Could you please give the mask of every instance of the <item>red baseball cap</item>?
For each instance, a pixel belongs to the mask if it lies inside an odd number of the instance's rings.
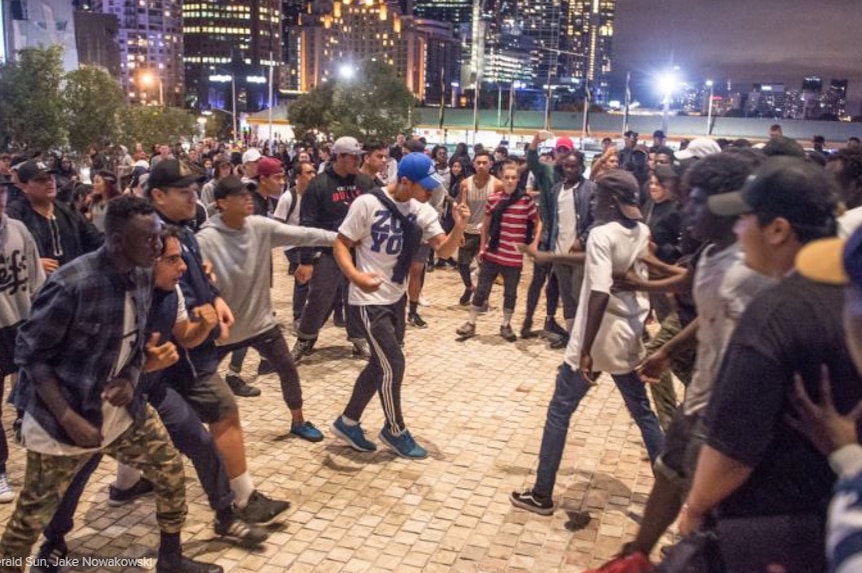
[[[267,177],[284,173],[284,168],[281,161],[272,157],[262,157],[259,161],[257,170],[258,176],[265,176]]]
[[[556,139],[555,149],[566,148],[564,149],[573,150],[574,146],[572,139],[566,136],[563,136]]]

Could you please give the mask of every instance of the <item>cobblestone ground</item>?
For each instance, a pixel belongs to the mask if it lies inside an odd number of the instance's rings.
[[[453,332],[468,316],[457,304],[462,288],[456,271],[440,269],[428,275],[425,294],[432,304],[420,310],[430,327],[421,331],[407,326],[407,370],[403,393],[404,418],[415,437],[432,452],[426,461],[405,461],[383,447],[373,455],[354,452],[334,438],[327,427],[346,405],[354,380],[365,362],[353,359],[342,330],[326,325],[314,353],[300,365],[306,416],[324,430],[327,439],[314,445],[288,435],[289,417],[275,374],[257,378],[263,396],[240,399],[250,470],[260,490],[272,496],[289,499],[293,505],[265,545],[254,551],[221,542],[213,533],[213,517],[190,463],[186,468],[189,517],[183,536],[187,553],[220,564],[230,573],[412,571],[497,572],[507,571],[578,572],[607,560],[634,534],[653,478],[638,434],[609,378],[604,376],[574,416],[555,494],[559,506],[553,517],[542,517],[511,507],[508,493],[533,482],[545,413],[562,354],[537,338],[508,343],[498,336],[502,287],[494,287],[490,313],[480,316],[477,337],[460,343]],[[158,539],[152,498],[119,508],[107,507],[107,490],[115,469],[113,460],[105,460],[85,493],[69,543],[72,557],[153,556]],[[283,257],[277,252],[274,295],[279,319],[290,333],[292,279],[287,276]],[[378,401],[373,401],[362,423],[374,440],[384,418]],[[23,482],[23,457],[19,447],[12,446],[9,473],[15,488]],[[577,532],[566,529],[572,512],[588,512],[592,520]],[[527,264],[513,326],[520,328],[530,269]],[[257,355],[250,351],[245,366],[248,373],[256,369]],[[119,571],[123,568],[84,567],[82,571]],[[10,516],[11,504],[0,507],[3,522]]]

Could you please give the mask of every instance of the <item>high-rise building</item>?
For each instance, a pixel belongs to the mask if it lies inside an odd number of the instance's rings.
[[[184,84],[182,64],[183,42],[181,0],[90,0],[87,4],[96,12],[115,15],[119,23],[117,36],[121,55],[120,68],[121,72],[120,79],[128,100],[132,103],[179,105],[183,102]]]
[[[846,106],[848,83],[848,79],[832,79],[828,90],[824,95],[824,113],[839,119],[846,116]]]
[[[259,110],[269,106],[269,77],[278,86],[278,73],[283,61],[282,36],[282,0],[235,0],[230,2],[215,0],[190,0],[183,4],[183,26],[185,45],[183,58],[189,105],[198,109],[230,109],[235,105],[238,112]]]
[[[83,10],[77,10],[74,14],[76,43],[77,47],[79,63],[83,65],[104,67],[112,77],[119,78],[121,74],[121,56],[117,39],[119,28],[119,22],[114,14],[104,14]]]
[[[595,101],[603,102],[607,99],[608,85],[608,77],[612,70],[612,43],[614,32],[615,6],[617,0],[565,0],[566,51],[567,67],[573,77],[585,80],[589,83]]]
[[[782,83],[754,83],[746,103],[745,112],[746,117],[769,118],[779,119],[785,117],[786,113],[785,106],[785,85]]]
[[[522,22],[519,18],[517,4],[503,0],[474,0],[472,10],[472,19],[469,38],[463,47],[461,79],[462,84],[469,89],[480,78],[482,83],[508,84],[516,80],[532,85],[536,80],[536,72],[533,60],[533,53],[534,42],[532,37],[523,33]]]
[[[73,5],[67,0],[0,0],[0,61],[15,59],[15,54],[22,49],[41,46],[59,45],[63,46],[62,65],[67,72],[78,68],[73,11]]]
[[[532,58],[532,65],[537,83],[542,84],[567,75],[560,52],[563,40],[565,16],[561,0],[533,0],[525,3],[519,7],[518,19],[520,23],[522,34],[532,39],[533,45],[531,52]]]
[[[452,69],[451,60],[457,57],[455,38],[450,25],[403,15],[398,2],[383,0],[315,0],[307,10],[299,15],[299,26],[290,28],[287,50],[298,54],[296,67],[290,71],[292,77],[291,82],[299,91],[306,91],[342,73],[348,74],[364,60],[379,60],[391,65],[418,99],[425,99],[427,86],[438,85],[441,66],[446,74]],[[439,52],[447,44],[448,54]],[[448,77],[443,81],[447,84],[454,78]]]
[[[456,31],[460,26],[471,22],[472,8],[473,3],[472,0],[413,0],[412,5],[412,15],[418,18],[437,21],[451,24]],[[409,15],[409,11],[404,13]]]

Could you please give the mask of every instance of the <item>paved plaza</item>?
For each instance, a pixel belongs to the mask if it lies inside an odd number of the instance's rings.
[[[398,458],[376,439],[383,422],[379,401],[373,401],[361,423],[380,448],[376,453],[357,453],[333,437],[328,426],[346,405],[352,385],[364,362],[353,359],[343,331],[327,324],[313,353],[299,367],[303,385],[306,417],[323,429],[327,439],[315,445],[288,435],[290,418],[274,374],[256,379],[264,394],[255,398],[239,398],[250,470],[260,491],[292,501],[292,506],[263,546],[252,551],[223,542],[213,535],[213,516],[190,464],[186,465],[189,517],[183,535],[187,554],[220,564],[231,573],[398,571],[403,572],[577,572],[602,563],[635,533],[653,479],[638,432],[607,375],[590,392],[573,419],[554,498],[560,503],[553,517],[542,517],[511,507],[508,492],[533,484],[545,414],[562,354],[537,338],[508,343],[498,336],[502,287],[494,287],[489,314],[480,315],[476,338],[457,342],[454,330],[467,319],[467,310],[456,303],[463,290],[456,271],[445,269],[428,274],[425,294],[432,304],[419,310],[430,326],[422,331],[408,326],[406,341],[407,369],[403,392],[404,419],[417,440],[431,451],[428,460],[409,461]],[[118,509],[107,506],[107,491],[116,466],[113,460],[106,459],[85,492],[69,544],[72,557],[153,557],[158,538],[152,497]],[[290,333],[291,277],[287,277],[283,256],[276,252],[274,296],[280,320]],[[16,489],[22,484],[24,468],[22,450],[12,444],[8,473]],[[531,264],[526,265],[513,327],[520,328]],[[245,363],[247,373],[256,368],[258,358],[252,350]],[[81,567],[82,571],[122,571],[121,567]],[[6,522],[13,505],[0,506],[0,519]],[[13,414],[7,405],[4,415],[8,426]],[[584,513],[592,518],[583,526]]]

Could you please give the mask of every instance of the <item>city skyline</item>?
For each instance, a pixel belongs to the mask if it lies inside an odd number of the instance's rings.
[[[783,0],[779,2],[753,2],[741,0],[724,0],[720,3],[694,3],[681,0],[657,0],[647,3],[634,0],[617,0],[614,73],[618,85],[628,70],[640,80],[635,89],[637,98],[645,99],[652,94],[649,79],[672,62],[693,80],[710,78],[723,83],[730,79],[733,83],[782,82],[798,90],[804,76],[817,75],[828,81],[833,78],[849,79],[848,110],[857,116],[862,95],[862,69],[858,64],[860,52],[857,46],[856,19],[847,15],[856,13],[859,4],[853,0],[834,0],[816,6],[804,0]]]

